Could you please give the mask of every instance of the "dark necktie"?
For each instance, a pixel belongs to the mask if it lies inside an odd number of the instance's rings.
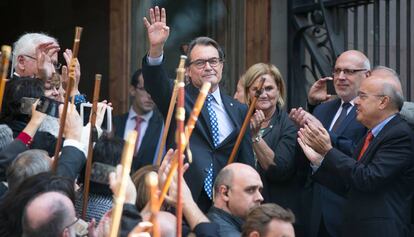
[[[141,125],[141,123],[145,120],[137,115],[135,118],[136,122],[135,131],[137,131],[138,134],[137,139],[135,144],[134,155],[138,152],[139,144],[139,140],[141,129],[140,131]]]
[[[336,131],[340,126],[341,124],[345,119],[347,115],[347,111],[351,104],[347,102],[342,104],[342,110],[340,114],[334,124],[331,130],[332,132],[336,132]]]
[[[372,133],[373,132],[369,131],[364,141],[364,143],[357,160],[359,161],[367,149],[370,143],[373,139],[374,138]]]

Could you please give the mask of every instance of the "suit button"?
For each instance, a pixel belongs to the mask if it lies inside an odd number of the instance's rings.
[[[209,169],[210,168],[206,168],[205,167],[204,172],[208,173]]]

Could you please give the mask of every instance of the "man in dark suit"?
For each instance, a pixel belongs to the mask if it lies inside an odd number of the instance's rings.
[[[220,91],[219,84],[221,80],[224,60],[224,54],[217,42],[207,37],[198,37],[190,43],[188,49],[188,57],[186,65],[186,74],[191,81],[185,88],[185,104],[186,118],[188,118],[203,82],[211,82],[211,87],[207,99],[196,124],[189,142],[190,148],[193,154],[193,161],[184,176],[195,200],[205,213],[211,205],[212,191],[212,185],[217,174],[227,163],[248,108]],[[166,18],[165,9],[154,8],[150,10],[150,23],[145,17],[144,22],[147,29],[150,47],[148,53],[143,59],[143,74],[145,82],[145,87],[156,103],[162,114],[166,116],[173,87],[172,81],[169,80],[163,66],[163,51],[164,45],[169,35],[169,27],[165,24]],[[249,131],[243,138],[235,161],[254,165],[254,160]],[[173,145],[174,140],[175,122],[170,128],[168,144]]]
[[[114,118],[115,135],[122,138],[126,139],[129,133],[134,130],[138,130],[138,138],[132,165],[132,170],[134,171],[146,165],[153,164],[156,159],[163,128],[163,119],[149,93],[144,89],[144,81],[142,75],[142,70],[138,69],[132,77],[129,89],[129,93],[132,98],[132,104],[128,113],[115,117]]]
[[[318,182],[347,198],[344,210],[344,220],[341,235],[354,237],[363,236],[410,236],[410,221],[411,202],[414,192],[413,188],[414,184],[414,136],[408,124],[398,114],[403,104],[403,97],[398,88],[394,84],[399,84],[398,77],[384,77],[372,76],[362,81],[355,104],[357,108],[357,119],[370,130],[354,151],[352,159],[341,151],[332,147],[328,132],[320,125],[310,122],[299,132],[299,142],[309,160],[316,168],[313,178]]]
[[[338,149],[347,155],[351,156],[358,142],[366,134],[366,127],[356,120],[356,109],[354,101],[357,96],[358,89],[361,82],[368,74],[370,68],[370,64],[368,58],[360,52],[355,50],[350,50],[343,53],[337,58],[333,74],[333,78],[329,77],[322,78],[314,83],[309,92],[308,99],[309,108],[313,110],[313,116],[309,113],[301,109],[293,109],[290,114],[290,117],[299,124],[303,126],[306,120],[309,120],[320,123],[329,133],[332,146]],[[343,207],[346,200],[318,183],[313,183],[313,195],[310,213],[310,218],[308,236],[313,237],[339,237],[341,227],[343,220]],[[338,98],[327,101],[332,96],[327,93],[327,83],[332,79]]]

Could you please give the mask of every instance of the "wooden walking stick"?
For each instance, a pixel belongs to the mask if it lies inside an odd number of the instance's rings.
[[[193,130],[198,119],[198,117],[204,104],[206,97],[211,86],[211,83],[207,82],[205,82],[202,87],[200,91],[199,95],[195,103],[194,107],[188,120],[185,129],[186,134],[185,141],[182,145],[183,149],[187,146]],[[168,174],[165,182],[163,187],[162,188],[159,203],[160,207],[161,207],[172,181],[172,179],[176,170],[178,165],[176,156],[175,155],[171,162],[171,167]]]
[[[85,219],[87,211],[89,194],[90,184],[90,178],[92,165],[93,147],[94,139],[94,135],[96,132],[96,128],[95,123],[96,125],[97,110],[97,106],[99,98],[100,91],[100,87],[102,75],[100,74],[96,74],[95,78],[95,82],[93,98],[92,110],[90,120],[90,128],[88,148],[87,160],[86,164],[85,175],[83,195],[82,216],[82,219]]]
[[[174,86],[172,94],[170,101],[169,107],[167,115],[160,145],[158,149],[156,164],[157,165],[159,166],[160,165],[163,154],[163,150],[165,146],[168,133],[175,105],[177,97],[177,91],[178,87],[177,80],[178,79],[174,80]],[[183,65],[179,65],[179,67],[181,66],[183,67],[184,65],[183,63]]]
[[[160,233],[158,221],[158,215],[159,211],[158,206],[158,199],[157,195],[158,187],[158,177],[157,173],[153,172],[151,172],[147,174],[146,179],[147,187],[150,191],[150,199],[149,197],[150,203],[150,209],[151,213],[150,222],[153,224],[152,229],[152,237],[160,237]]]
[[[183,158],[185,138],[185,129],[184,125],[185,121],[185,88],[184,77],[185,71],[184,64],[187,57],[182,55],[180,59],[179,67],[177,70],[178,94],[177,97],[176,118],[177,126],[176,133],[177,155],[178,171],[177,194],[176,218],[177,218],[176,236],[181,237],[182,231],[182,199],[181,195],[182,185],[181,179],[183,176]]]
[[[125,202],[126,188],[127,182],[129,178],[131,165],[134,151],[135,147],[135,143],[138,135],[137,131],[134,130],[129,133],[126,141],[124,146],[121,163],[122,165],[122,172],[121,181],[116,193],[115,192],[113,203],[113,207],[111,219],[110,233],[109,237],[114,237],[118,236],[119,227],[123,208],[124,200]]]
[[[244,121],[241,128],[234,147],[232,151],[227,164],[231,164],[234,160],[237,153],[242,140],[248,126],[250,122],[250,119],[253,114],[257,100],[257,98],[261,95],[263,88],[264,83],[266,79],[262,77],[259,85],[259,89],[258,89],[249,106],[249,108]]]
[[[78,52],[82,30],[82,27],[76,27],[75,31],[75,35],[73,47],[73,52],[72,57],[69,68],[69,77],[65,93],[64,107],[63,108],[62,114],[60,120],[60,125],[54,155],[53,172],[56,172],[57,166],[59,159],[59,154],[62,143],[62,138],[65,125],[68,105],[70,92],[72,91],[75,81],[75,70],[76,60]]]
[[[11,53],[11,47],[6,45],[3,45],[1,48],[1,57],[0,74],[1,78],[0,83],[0,111],[1,113],[3,99],[5,88],[5,87],[7,80],[7,74],[9,65],[9,61]]]

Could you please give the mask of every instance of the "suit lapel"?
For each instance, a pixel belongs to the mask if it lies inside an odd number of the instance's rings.
[[[236,137],[241,128],[242,124],[242,122],[239,122],[238,117],[237,109],[234,104],[232,100],[228,99],[230,98],[226,96],[221,93],[221,97],[223,104],[224,108],[233,124],[234,128],[232,132],[221,142],[220,146],[224,145],[230,141],[234,140],[234,137]]]
[[[212,134],[210,126],[209,117],[207,109],[206,104],[204,103],[197,121],[195,126],[200,133],[205,139],[209,144],[212,147],[214,147],[212,139]],[[187,111],[186,116],[188,121],[188,116],[190,116],[192,110],[199,93],[199,89],[195,87],[190,83],[190,84],[186,86],[186,93],[189,98],[185,101],[188,101],[186,105],[187,106],[188,106],[186,110]]]
[[[341,103],[341,101],[340,99],[336,99],[332,104],[332,105],[327,107],[326,114],[328,116],[323,116],[321,119],[321,121],[323,125],[326,129],[330,129],[329,128],[333,120],[335,115],[336,115],[337,111],[338,110]]]
[[[336,133],[337,134],[339,135],[343,133],[351,121],[355,120],[356,114],[356,106],[353,106],[353,107],[342,123],[337,130]]]

